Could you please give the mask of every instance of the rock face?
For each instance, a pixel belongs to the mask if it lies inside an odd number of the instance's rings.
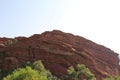
[[[119,63],[118,54],[107,48],[101,45],[95,43],[82,37],[73,35],[74,34],[66,33],[56,30],[54,30],[50,32],[49,31],[45,32],[40,35],[41,34],[36,34],[28,38],[24,37],[17,37],[14,39],[0,38],[0,68],[2,68],[4,70],[10,70],[18,67],[21,65],[23,65],[28,61],[42,60],[43,63],[47,69],[48,69],[54,74],[62,78],[63,75],[65,75],[67,70],[66,69],[70,66],[75,66],[78,64],[84,64],[94,73],[97,78],[97,80],[101,80],[104,77],[112,75],[112,76],[117,75],[119,75]],[[16,40],[18,41],[14,43],[9,45],[4,45],[4,43],[8,40],[12,40],[12,41]]]

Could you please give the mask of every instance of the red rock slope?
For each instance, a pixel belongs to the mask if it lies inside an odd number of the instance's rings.
[[[97,80],[99,80],[104,77],[106,76],[113,75],[118,75],[119,73],[119,63],[118,54],[107,48],[101,45],[95,43],[82,37],[73,35],[74,34],[66,33],[56,30],[54,30],[50,32],[49,31],[45,32],[40,35],[41,34],[36,34],[28,38],[24,37],[18,37],[14,39],[8,39],[9,40],[14,40],[18,41],[10,45],[5,46],[3,43],[5,43],[7,40],[7,38],[0,38],[0,68],[4,69],[5,70],[10,70],[18,67],[23,64],[24,64],[28,61],[42,60],[46,68],[48,69],[54,74],[60,77],[61,77],[66,74],[66,70],[70,65],[76,66],[76,64],[84,64],[94,73],[97,78]]]

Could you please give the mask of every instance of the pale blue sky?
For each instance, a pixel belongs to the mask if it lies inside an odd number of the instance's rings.
[[[120,0],[0,0],[0,37],[9,37],[26,36],[30,36],[34,34],[39,34],[45,31],[50,31],[54,29],[58,29],[63,31],[65,32],[69,32],[78,35],[82,36],[95,42],[106,46],[119,53],[120,53],[120,36],[119,38],[120,30]]]
[[[29,36],[36,33],[40,33],[46,30],[50,30],[55,28],[51,25],[54,25],[64,13],[65,9],[67,8],[67,4],[66,1],[62,0],[0,0],[0,29],[1,27],[0,32],[0,36],[13,37],[21,35],[28,36]]]

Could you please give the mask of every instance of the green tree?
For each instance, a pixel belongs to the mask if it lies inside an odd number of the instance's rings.
[[[10,74],[4,78],[2,79],[5,80],[48,80],[47,77],[47,76],[40,74],[39,73],[37,70],[30,68],[32,67],[26,66],[26,68],[20,68],[12,72],[14,73]]]
[[[73,66],[69,67],[67,71],[68,73],[66,77],[65,76],[65,80],[78,80],[82,78],[84,78],[86,80],[96,80],[96,79],[93,73],[91,73],[91,71],[87,68],[86,67],[86,66],[82,64],[78,64],[74,70],[74,67]]]
[[[37,70],[39,73],[40,74],[45,75],[43,76],[47,76],[47,79],[50,80],[60,80],[55,76],[53,76],[51,72],[48,70],[46,70],[44,66],[40,60],[39,61],[35,61],[32,66],[33,66],[33,68]]]
[[[55,76],[52,75],[50,71],[46,70],[44,66],[40,60],[39,61],[35,61],[33,64],[29,62],[25,65],[27,66],[22,68],[17,69],[14,71],[13,72],[13,73],[8,75],[8,76],[3,78],[3,80],[61,80],[59,79]]]
[[[120,80],[120,76],[111,76],[109,77],[102,79],[104,80]]]
[[[67,72],[68,72],[67,76],[65,76],[65,80],[77,80],[78,78],[77,72],[75,70],[73,66],[72,66],[68,68]]]

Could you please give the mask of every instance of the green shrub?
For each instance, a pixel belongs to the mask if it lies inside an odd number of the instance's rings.
[[[87,68],[86,67],[86,66],[82,64],[78,64],[76,67],[76,68],[75,70],[73,66],[72,66],[68,68],[67,72],[68,72],[66,76],[65,75],[65,80],[78,80],[82,78],[86,79],[87,80],[96,80],[96,79],[93,73],[91,73],[91,71]]]
[[[44,66],[40,60],[39,61],[35,61],[33,64],[29,62],[26,64],[26,67],[17,69],[14,71],[12,72],[14,73],[7,75],[9,76],[4,77],[3,80],[60,80],[60,79],[53,75],[52,74],[50,71],[46,70]],[[78,64],[75,68],[73,66],[69,67],[67,71],[67,75],[65,76],[64,80],[82,80],[80,79],[89,80],[96,80],[95,76],[91,72],[87,67],[86,69],[86,66],[82,64]],[[115,80],[120,80],[120,78],[110,79],[108,78],[103,79],[106,80],[113,80],[111,79]]]
[[[13,73],[8,75],[8,76],[3,78],[3,80],[61,80],[59,79],[55,76],[52,75],[50,71],[46,70],[44,66],[40,60],[39,61],[35,61],[32,65],[30,62],[28,62],[26,67],[17,69],[14,71],[13,72]]]
[[[104,80],[120,80],[120,76],[111,76],[109,77],[102,79]]]
[[[6,46],[11,45],[17,42],[17,39],[12,39],[14,40],[9,40],[4,43]]]
[[[32,66],[34,66],[32,67],[40,73],[38,74],[41,74],[48,77],[46,78],[49,80],[59,80],[57,77],[52,75],[50,71],[46,70],[44,66],[40,60],[39,61],[35,61]]]
[[[9,45],[13,44],[13,41],[11,40],[9,40],[5,42],[5,45]]]
[[[7,77],[3,78],[3,80],[48,80],[46,76],[41,74],[40,75],[38,71],[31,68],[32,67],[27,66],[26,68],[20,68],[14,71],[13,72],[13,73],[8,75]]]

